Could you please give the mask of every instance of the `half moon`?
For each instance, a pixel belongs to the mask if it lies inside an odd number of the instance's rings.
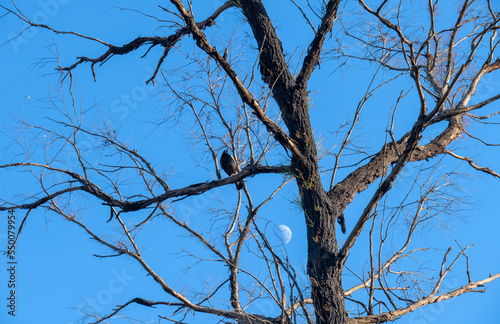
[[[291,241],[292,237],[292,232],[288,226],[284,225],[279,225],[278,227],[280,230],[283,236],[284,243],[287,244]]]

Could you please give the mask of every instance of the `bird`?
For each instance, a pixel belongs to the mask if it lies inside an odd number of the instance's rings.
[[[229,154],[228,154],[227,150],[224,150],[220,158],[220,164],[223,170],[230,176],[236,174],[238,171],[238,166],[236,162],[233,157]],[[241,180],[235,183],[237,190],[241,190],[243,187],[243,181]]]
[[[346,232],[346,228],[344,215],[342,213],[341,215],[337,217],[337,221],[341,227],[341,229],[344,235]]]

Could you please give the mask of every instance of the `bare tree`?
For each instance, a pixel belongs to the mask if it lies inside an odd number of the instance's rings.
[[[196,3],[172,0],[169,7],[159,4],[157,17],[160,26],[168,25],[168,35],[163,29],[150,36],[136,38],[121,46],[73,31],[62,30],[30,20],[18,5],[2,6],[6,16],[22,20],[27,27],[65,34],[103,46],[100,56],[81,56],[69,64],[56,67],[72,99],[70,104],[52,103],[63,117],[44,125],[19,121],[27,129],[49,134],[50,140],[44,148],[44,161],[34,157],[27,143],[23,160],[2,164],[0,168],[29,170],[40,185],[38,193],[2,201],[0,210],[27,210],[22,225],[34,209],[46,209],[75,224],[111,252],[100,257],[126,256],[137,262],[165,292],[165,300],[135,297],[104,314],[90,314],[98,324],[107,321],[133,304],[166,307],[160,318],[182,324],[194,313],[210,314],[216,320],[243,323],[381,323],[397,319],[421,307],[471,292],[484,292],[484,285],[500,277],[500,273],[475,281],[469,269],[468,246],[442,253],[430,246],[414,246],[415,233],[432,226],[442,227],[449,218],[459,217],[461,209],[467,208],[466,190],[457,182],[461,175],[443,159],[451,157],[468,163],[474,170],[498,178],[498,173],[451,149],[465,135],[488,146],[496,146],[467,132],[468,125],[478,123],[492,127],[499,112],[488,110],[500,95],[476,96],[481,78],[500,69],[500,59],[497,54],[499,14],[491,1],[461,1],[457,8],[440,7],[437,0],[405,2],[387,1],[290,1],[304,20],[304,27],[312,36],[307,47],[287,57],[275,25],[261,0],[236,0],[223,3],[207,17],[195,17]],[[195,163],[210,172],[214,179],[181,187],[154,166],[148,157],[121,139],[107,123],[91,128],[83,122],[84,109],[78,107],[72,91],[74,74],[89,63],[95,81],[100,73],[94,69],[119,55],[126,55],[144,48],[162,48],[162,54],[146,83],[159,89],[167,107],[158,127],[179,121],[199,153]],[[139,231],[154,224],[161,216],[201,244],[208,253],[187,249],[182,252],[217,271],[229,273],[225,279],[208,285],[206,291],[179,290],[145,259],[136,235]],[[334,144],[324,148],[311,123],[311,78],[319,66],[333,75],[348,73],[362,64],[369,72],[369,84],[359,99],[351,121],[330,129]],[[302,280],[302,269],[293,268],[286,253],[273,242],[263,209],[290,181],[296,184],[298,206],[303,212],[307,234],[307,280]],[[231,209],[215,199],[204,211],[211,223],[210,229],[200,229],[176,212],[177,202],[210,193],[244,179],[245,184]],[[358,136],[362,109],[388,85],[401,89],[399,96],[376,103],[379,114],[389,121],[380,134],[386,140],[368,144]],[[107,221],[119,224],[118,232],[104,233],[87,225],[75,200],[92,198],[109,210]],[[362,234],[367,236],[369,253],[364,267],[352,268],[348,261]],[[218,158],[225,148],[239,162],[240,172],[222,179]],[[275,187],[263,198],[245,183],[269,176],[264,174],[282,174],[279,182],[269,180]],[[216,24],[219,17],[237,13],[242,25],[230,31],[233,37],[221,37]],[[442,284],[458,261],[463,259],[468,281],[451,288]],[[261,298],[278,306],[280,312],[271,316],[248,310]],[[89,159],[80,143],[82,135],[93,138],[100,153],[98,159]],[[361,192],[370,196],[359,214],[345,212]],[[164,61],[173,55],[185,56],[186,64],[183,68],[170,68]],[[76,156],[76,165],[62,167],[63,152],[68,149]],[[344,117],[334,114],[337,99],[332,97],[328,113],[341,124]],[[189,42],[192,37],[197,48],[184,53],[175,46]],[[413,260],[433,260],[435,267],[433,274]],[[251,262],[263,263],[268,273],[255,272]],[[347,288],[342,282],[353,275],[357,284]],[[337,229],[347,232],[346,240],[339,243]],[[401,105],[409,107],[403,115],[397,113]],[[435,130],[430,140],[423,134],[427,130]],[[60,62],[69,58],[57,57]]]

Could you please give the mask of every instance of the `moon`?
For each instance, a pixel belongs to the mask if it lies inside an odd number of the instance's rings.
[[[283,235],[284,243],[287,244],[291,241],[292,237],[292,232],[288,226],[284,225],[279,225],[278,227]]]

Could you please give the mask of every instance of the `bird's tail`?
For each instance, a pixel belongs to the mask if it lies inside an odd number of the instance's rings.
[[[235,183],[237,190],[239,190],[243,189],[243,181],[240,181]]]

